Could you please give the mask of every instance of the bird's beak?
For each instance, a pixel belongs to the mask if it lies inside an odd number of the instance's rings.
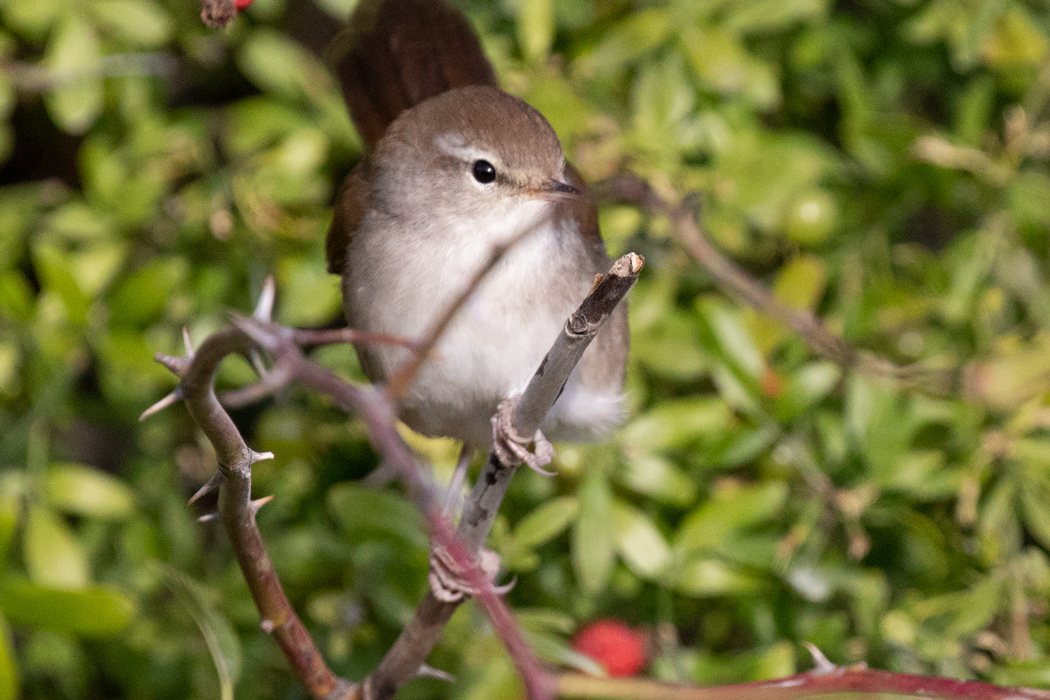
[[[565,201],[570,200],[581,195],[580,190],[566,183],[557,180],[551,179],[539,187],[528,191],[529,195],[535,198],[551,201]]]

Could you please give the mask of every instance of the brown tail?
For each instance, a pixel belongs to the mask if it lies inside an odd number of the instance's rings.
[[[339,80],[354,124],[369,150],[373,147],[389,124],[404,110],[447,90],[472,85],[497,85],[496,77],[470,25],[462,14],[441,0],[363,0],[351,16],[349,27],[333,43],[329,50],[329,65]]]

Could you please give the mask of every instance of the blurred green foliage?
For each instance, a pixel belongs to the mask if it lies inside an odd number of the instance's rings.
[[[490,539],[519,583],[509,597],[531,641],[548,660],[588,668],[565,641],[579,623],[614,615],[653,631],[657,677],[708,684],[779,676],[809,664],[799,642],[812,641],[836,662],[1050,687],[1050,413],[1046,377],[1050,364],[1050,6],[1041,0],[545,0],[470,1],[466,7],[506,85],[549,116],[576,164],[592,181],[629,167],[664,192],[704,194],[703,224],[715,241],[790,304],[815,311],[852,342],[903,363],[920,360],[947,367],[983,361],[966,379],[971,398],[930,398],[822,362],[793,332],[725,297],[675,243],[667,223],[622,206],[603,209],[603,229],[612,253],[637,250],[649,259],[632,297],[631,421],[606,445],[560,447],[557,479],[520,474]],[[183,501],[214,471],[214,456],[180,406],[140,424],[136,416],[173,385],[152,354],[178,352],[183,325],[196,340],[222,325],[226,308],[247,309],[268,274],[277,276],[280,322],[320,326],[339,321],[338,281],[324,272],[323,242],[333,190],[361,153],[337,91],[317,55],[348,15],[353,0],[259,0],[224,33],[206,30],[189,0],[3,0],[0,7],[0,553],[0,698],[303,698],[260,624],[221,530],[197,523]],[[336,671],[358,679],[381,657],[425,590],[426,538],[420,518],[395,488],[375,493],[354,484],[378,462],[359,426],[316,397],[293,391],[235,415],[254,448],[278,455],[256,466],[255,491],[277,496],[259,518],[285,586]],[[432,661],[460,677],[454,686],[419,680],[403,696],[499,699],[520,693],[512,666],[473,605],[457,613]],[[456,447],[412,438],[447,479]],[[351,350],[332,347],[319,358],[351,377],[361,378]],[[247,364],[230,361],[220,383],[234,387],[252,378]]]

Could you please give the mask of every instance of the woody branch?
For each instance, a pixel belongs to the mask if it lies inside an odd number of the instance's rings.
[[[301,346],[353,341],[406,343],[400,339],[362,334],[352,330],[333,332],[297,331],[268,323],[274,292],[269,285],[253,318],[234,318],[234,327],[212,335],[194,352],[188,341],[185,359],[158,355],[158,360],[181,379],[178,388],[143,414],[144,418],[180,400],[185,400],[190,413],[215,448],[220,470],[190,501],[218,488],[219,513],[267,632],[274,634],[292,669],[312,697],[333,700],[389,697],[411,678],[438,673],[424,663],[459,602],[441,602],[428,593],[412,621],[374,672],[358,685],[332,674],[283,592],[255,521],[256,512],[268,499],[251,500],[251,464],[272,455],[252,452],[214,393],[214,380],[217,367],[228,354],[254,355],[260,348],[269,352],[276,362],[256,387],[226,396],[236,404],[259,398],[292,383],[303,384],[331,397],[337,405],[362,417],[374,448],[407,484],[414,501],[427,518],[434,543],[448,553],[470,589],[474,591],[511,654],[533,698],[552,697],[554,676],[540,667],[505,606],[476,560],[517,465],[492,454],[466,507],[458,534],[440,511],[435,487],[396,431],[396,405],[384,387],[356,387],[303,356]],[[591,340],[637,279],[643,260],[630,253],[617,261],[569,320],[510,416],[515,429],[526,435],[535,432]],[[409,344],[418,353],[429,353],[433,342],[420,347]]]

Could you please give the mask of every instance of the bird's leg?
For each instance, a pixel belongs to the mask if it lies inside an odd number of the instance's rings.
[[[534,471],[546,476],[554,476],[555,474],[542,468],[551,462],[554,456],[554,448],[539,429],[532,438],[521,436],[513,426],[513,413],[520,396],[514,396],[501,401],[492,419],[493,433],[493,449],[501,463],[509,465],[523,463]],[[534,447],[532,451],[527,448],[531,443]]]
[[[466,597],[480,592],[478,588],[467,581],[463,566],[455,560],[447,548],[440,544],[432,544],[429,559],[428,582],[435,597],[440,601],[452,603],[458,602]],[[464,484],[474,450],[469,444],[464,443],[459,456],[455,470],[449,485],[442,514],[451,521],[459,508],[462,488]],[[487,582],[491,585],[499,571],[500,559],[496,553],[487,549],[482,549],[478,558],[478,563]],[[493,587],[493,591],[499,594],[507,592],[513,586],[513,582],[505,586]]]
[[[459,508],[462,489],[474,451],[471,445],[464,443],[461,450],[453,476],[448,487],[444,511],[446,517],[452,518]]]
[[[467,597],[481,593],[482,589],[466,581],[466,569],[456,561],[446,548],[436,546],[431,548],[429,559],[430,570],[428,576],[428,581],[435,598],[445,603],[456,603]],[[499,586],[490,586],[498,573],[501,558],[494,552],[483,548],[478,555],[478,564],[484,576],[487,585],[491,587],[492,592],[501,595],[506,593],[513,588],[515,581]]]

